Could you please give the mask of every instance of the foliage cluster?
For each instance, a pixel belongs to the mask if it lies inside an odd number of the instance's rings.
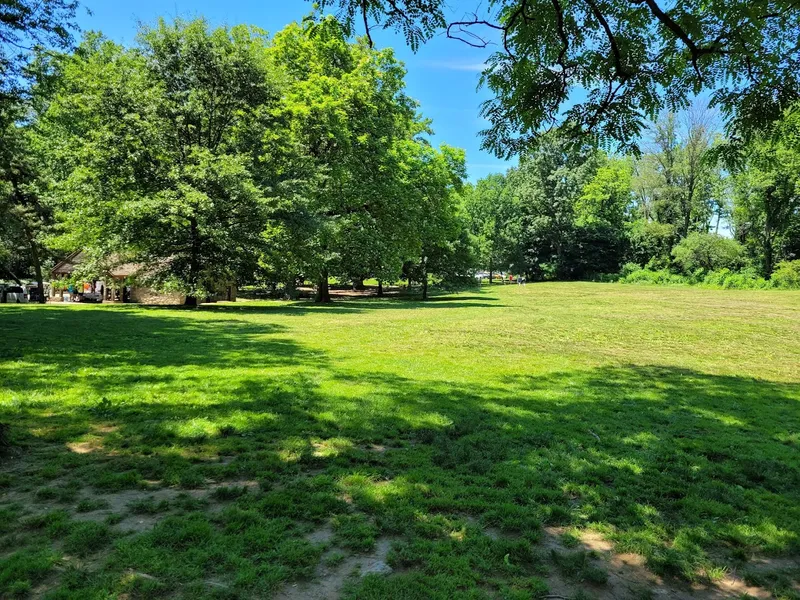
[[[141,29],[135,45],[127,48],[91,32],[73,53],[42,53],[37,60],[28,119],[9,124],[9,131],[25,146],[14,153],[34,160],[33,178],[43,182],[32,205],[49,211],[48,227],[38,227],[38,247],[65,252],[82,248],[96,277],[125,262],[139,265],[139,278],[155,287],[181,289],[191,304],[224,282],[267,283],[290,290],[305,279],[317,284],[319,300],[329,300],[327,287],[330,276],[359,283],[368,277],[394,282],[401,274],[423,283],[423,295],[431,275],[446,281],[465,277],[472,260],[458,193],[465,175],[464,152],[445,145],[434,149],[426,138],[431,129],[403,88],[405,71],[391,50],[373,50],[362,40],[351,42],[336,19],[312,16],[271,36],[250,26],[211,29],[204,20],[161,22]]]
[[[551,135],[541,139],[535,151],[523,156],[518,167],[503,175],[492,175],[465,190],[465,205],[475,239],[479,264],[487,270],[510,270],[533,279],[607,279],[628,262],[640,267],[631,280],[656,282],[701,281],[710,273],[723,271],[734,275],[716,275],[710,279],[728,287],[771,286],[757,281],[770,279],[778,263],[795,260],[800,256],[800,170],[796,166],[800,158],[797,118],[791,113],[775,126],[785,131],[780,140],[761,137],[742,147],[714,134],[708,111],[696,109],[679,116],[667,114],[651,126],[652,150],[636,158],[611,155],[588,145],[577,149],[569,140]],[[730,168],[721,157],[736,156]]]

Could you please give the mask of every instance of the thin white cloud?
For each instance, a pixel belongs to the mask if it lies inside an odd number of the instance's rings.
[[[482,72],[487,67],[486,63],[470,63],[461,61],[441,60],[426,60],[421,62],[422,65],[429,68],[458,71],[477,72]]]

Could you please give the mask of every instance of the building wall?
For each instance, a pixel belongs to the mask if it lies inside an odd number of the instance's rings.
[[[130,301],[135,303],[157,305],[182,305],[185,301],[185,295],[178,293],[164,293],[158,292],[150,288],[133,286],[131,289]]]
[[[185,295],[178,293],[161,293],[150,288],[133,286],[131,290],[130,301],[134,303],[160,305],[182,305],[185,301]],[[220,301],[226,301],[228,298],[228,288],[226,285],[208,299],[213,302]],[[237,296],[237,287],[233,284],[230,289],[230,297],[231,301],[235,301]]]

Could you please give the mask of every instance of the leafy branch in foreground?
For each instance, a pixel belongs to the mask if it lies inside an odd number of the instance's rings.
[[[638,151],[638,139],[647,121],[666,109],[674,111],[686,107],[693,96],[704,91],[710,92],[712,104],[722,111],[731,134],[748,139],[780,118],[800,97],[800,47],[796,42],[800,28],[800,5],[790,0],[713,0],[707,3],[676,2],[664,7],[655,0],[489,0],[488,14],[447,21],[444,0],[321,0],[320,8],[337,7],[339,16],[352,29],[358,27],[357,15],[361,16],[369,34],[370,22],[402,31],[412,50],[439,30],[474,47],[485,48],[496,43],[500,49],[491,56],[481,80],[496,96],[485,103],[481,113],[491,124],[484,132],[484,147],[504,157],[520,152],[537,143],[542,132],[556,127],[573,138],[590,139],[626,150]]]

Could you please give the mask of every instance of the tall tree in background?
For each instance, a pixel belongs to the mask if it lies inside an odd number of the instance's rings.
[[[755,258],[760,262],[765,277],[770,277],[778,260],[797,258],[788,252],[784,254],[781,250],[800,246],[800,239],[794,239],[800,232],[800,119],[793,113],[777,125],[779,135],[755,140],[746,147],[738,172],[734,178],[734,203],[733,218],[736,237],[746,244]]]
[[[522,158],[518,168],[509,171],[508,178],[514,203],[518,205],[520,213],[520,223],[518,261],[525,266],[521,270],[534,278],[569,278],[572,274],[572,267],[568,259],[570,250],[574,241],[576,209],[576,204],[585,186],[591,178],[595,168],[595,151],[589,148],[574,149],[566,140],[555,135],[545,138],[535,152]]]
[[[63,59],[61,82],[43,114],[40,132],[54,143],[50,161],[56,178],[62,183],[58,190],[65,222],[62,247],[84,247],[90,254],[141,263],[147,276],[163,285],[170,284],[186,294],[188,304],[193,305],[220,281],[235,279],[239,273],[250,270],[261,245],[266,206],[263,195],[253,181],[246,144],[251,129],[264,114],[260,109],[277,99],[277,90],[268,63],[265,37],[258,31],[242,26],[211,31],[203,20],[188,22],[177,20],[172,25],[163,21],[140,32],[138,48],[127,50],[93,35],[75,55]]]
[[[45,237],[53,222],[53,209],[41,198],[44,185],[40,178],[40,170],[36,154],[31,147],[29,129],[14,123],[8,123],[0,133],[0,231],[0,245],[6,245],[5,252],[0,253],[0,266],[5,273],[15,278],[26,273],[20,272],[11,266],[12,258],[17,264],[29,265],[37,284],[37,301],[43,303],[47,300],[44,291],[43,262],[49,253],[45,245]]]
[[[298,198],[295,208],[305,216],[299,220],[294,218],[295,210],[282,216],[289,218],[277,227],[297,227],[291,237],[304,241],[292,250],[303,255],[298,262],[304,265],[304,274],[317,283],[317,301],[329,302],[328,277],[333,276],[359,280],[369,276],[392,278],[396,276],[404,260],[414,251],[415,197],[399,177],[401,156],[397,152],[398,144],[419,144],[413,138],[427,130],[427,125],[416,118],[416,104],[405,94],[404,83],[405,70],[390,50],[375,51],[364,41],[349,43],[340,24],[333,18],[310,19],[300,24],[291,24],[277,34],[270,51],[276,62],[287,74],[287,86],[279,109],[289,125],[287,132],[289,143],[303,151],[309,184]]]
[[[659,221],[674,225],[679,238],[686,237],[690,231],[708,230],[712,202],[714,179],[717,173],[710,151],[712,146],[712,135],[702,112],[692,110],[684,114],[686,121],[682,129],[678,124],[678,117],[670,112],[655,123],[653,128],[654,152],[644,158],[645,164],[655,169],[655,176],[650,180],[655,187],[648,193],[652,200],[653,216]]]
[[[430,275],[448,281],[463,279],[472,267],[472,258],[467,237],[466,217],[461,211],[459,194],[466,174],[465,156],[463,151],[443,144],[438,150],[423,143],[412,142],[406,145],[406,160],[404,176],[414,209],[408,216],[413,225],[417,249],[416,260],[406,267],[406,273],[422,283],[422,298],[427,300]]]
[[[490,273],[489,281],[491,285],[494,272],[508,267],[513,245],[510,229],[513,225],[516,215],[507,186],[506,177],[501,174],[494,174],[480,180],[473,186],[469,186],[464,193],[464,207],[470,219],[470,229],[477,242],[478,258],[480,265]]]
[[[630,260],[643,266],[649,263],[653,268],[662,268],[669,265],[672,247],[691,232],[708,232],[712,227],[712,217],[716,216],[716,229],[729,214],[729,186],[715,154],[715,138],[712,112],[701,106],[696,106],[680,114],[666,113],[652,124],[650,150],[634,160],[633,191],[633,221],[628,227]]]
[[[575,245],[571,259],[573,276],[581,278],[604,273],[613,273],[619,270],[626,247],[625,226],[632,200],[632,168],[630,160],[605,156],[601,153],[597,153],[594,158],[596,170],[584,186],[575,204]]]
[[[485,104],[482,112],[491,124],[484,134],[484,146],[503,156],[519,152],[540,140],[542,131],[554,124],[572,139],[589,137],[616,143],[623,149],[636,148],[644,122],[665,111],[687,106],[691,97],[709,90],[712,104],[720,109],[731,131],[745,138],[770,126],[800,99],[800,46],[796,42],[800,33],[800,7],[792,0],[730,0],[726,1],[661,3],[657,0],[490,0],[486,14],[448,21],[445,14],[446,0],[321,0],[321,8],[336,7],[342,20],[352,29],[373,24],[400,30],[414,50],[439,30],[472,46],[485,47],[496,40],[500,49],[490,59],[482,80],[496,96]],[[579,87],[587,91],[584,99],[566,108],[571,92]]]
[[[31,148],[28,123],[30,104],[30,75],[28,68],[37,52],[66,49],[71,46],[76,28],[73,22],[78,3],[72,0],[14,0],[0,3],[0,230],[0,262],[7,274],[15,277],[33,274],[37,282],[39,302],[44,302],[42,264],[46,253],[41,236],[52,215],[41,196],[41,175],[37,158]],[[16,267],[8,269],[13,258]]]

